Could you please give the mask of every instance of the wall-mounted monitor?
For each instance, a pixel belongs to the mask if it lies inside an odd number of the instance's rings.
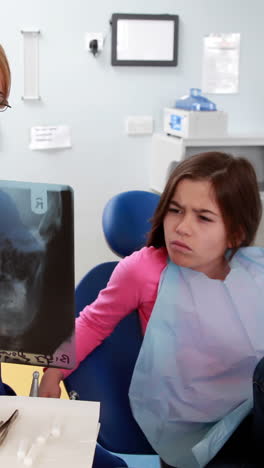
[[[178,15],[172,15],[164,14],[160,15],[150,14],[120,14],[116,13],[112,15],[111,25],[112,23],[112,52],[111,63],[115,66],[176,66],[178,53]]]

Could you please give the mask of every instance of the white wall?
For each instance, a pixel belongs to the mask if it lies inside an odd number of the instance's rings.
[[[115,258],[104,242],[101,226],[101,215],[103,207],[109,198],[120,191],[132,189],[148,189],[148,162],[151,137],[128,137],[124,132],[124,120],[126,115],[149,114],[155,118],[156,130],[161,131],[162,108],[173,104],[175,99],[186,93],[190,87],[201,87],[202,39],[205,34],[211,32],[241,32],[241,73],[239,94],[226,96],[210,96],[219,106],[229,112],[229,131],[248,134],[264,133],[263,90],[263,74],[264,70],[261,47],[264,42],[264,0],[166,0],[101,0],[93,1],[85,0],[0,0],[1,42],[7,51],[12,69],[13,79],[10,101],[13,108],[0,116],[0,178],[5,179],[28,180],[70,184],[75,190],[76,260],[76,282],[91,267],[99,262]],[[111,36],[109,21],[113,12],[140,13],[162,13],[179,14],[180,20],[179,55],[179,65],[174,68],[114,67],[110,66]],[[33,26],[40,28],[40,102],[26,102],[21,100],[23,89],[22,47],[21,28]],[[69,150],[44,152],[28,150],[30,127],[36,125],[56,125],[65,123],[71,125],[73,147]],[[84,34],[91,31],[107,33],[105,48],[101,56],[95,58],[84,49]]]

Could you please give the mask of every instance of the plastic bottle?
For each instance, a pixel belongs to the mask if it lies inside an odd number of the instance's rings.
[[[175,107],[180,109],[192,111],[217,111],[216,104],[200,94],[202,93],[201,89],[197,88],[190,88],[190,95],[184,96],[183,97],[176,100]]]

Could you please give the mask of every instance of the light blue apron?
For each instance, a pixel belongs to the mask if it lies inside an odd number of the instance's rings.
[[[239,250],[230,263],[230,272],[224,281],[210,279],[204,274],[187,268],[179,267],[170,261],[161,278],[158,295],[146,332],[133,375],[129,393],[131,406],[134,416],[150,443],[163,460],[170,465],[182,468],[191,468],[204,467],[217,453],[252,408],[252,377],[255,366],[264,353],[264,249],[256,247],[247,247]]]

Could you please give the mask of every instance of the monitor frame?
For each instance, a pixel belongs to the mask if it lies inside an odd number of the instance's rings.
[[[157,66],[161,67],[168,66],[176,66],[178,62],[178,42],[179,16],[175,15],[163,14],[159,15],[153,14],[124,14],[114,13],[110,23],[112,26],[112,40],[111,63],[114,66]],[[140,60],[134,56],[133,47],[130,51],[128,46],[125,58],[118,58],[118,48],[120,45],[120,38],[118,38],[118,23],[121,21],[127,21],[127,24],[134,22],[134,30],[136,26],[136,22],[141,21],[149,21],[150,23],[148,29],[149,32],[153,26],[151,33],[153,34],[153,39],[155,38],[162,26],[164,26],[164,21],[173,24],[173,35],[172,40],[167,43],[164,42],[164,55],[160,52],[155,59]],[[147,44],[145,44],[146,49],[144,51],[144,56],[153,56],[153,49],[147,48]],[[131,44],[134,39],[134,45],[136,44],[137,38],[136,34],[129,37]],[[170,47],[172,54],[172,59],[167,59],[168,53],[167,47]],[[144,44],[140,44],[140,47],[144,48]]]

